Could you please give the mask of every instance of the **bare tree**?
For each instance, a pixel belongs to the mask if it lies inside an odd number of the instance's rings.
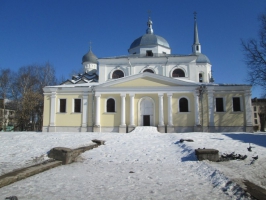
[[[18,124],[19,130],[30,130],[39,131],[42,129],[43,107],[43,93],[42,88],[48,85],[52,85],[56,84],[55,70],[48,62],[44,65],[32,65],[19,68],[18,72],[17,72],[12,85],[12,90],[13,100],[15,103],[16,109],[16,113],[15,117]]]
[[[5,102],[10,95],[10,87],[12,78],[11,77],[11,73],[10,69],[1,69],[0,72],[0,94],[2,101],[2,105],[0,105],[0,108],[3,108],[3,111],[1,116],[0,117],[2,127],[5,132],[6,124],[6,120],[7,120],[5,115],[6,113],[6,106]]]
[[[259,32],[259,36],[258,40],[252,39],[246,40],[248,41],[241,40],[242,46],[244,51],[245,59],[248,69],[248,81],[253,85],[262,86],[264,95],[266,95],[266,14],[262,14],[259,18],[261,24]]]

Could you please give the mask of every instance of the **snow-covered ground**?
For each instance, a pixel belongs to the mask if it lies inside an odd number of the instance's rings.
[[[51,148],[59,146],[73,148],[89,145],[92,139],[100,139],[105,140],[107,144],[81,154],[77,162],[52,169],[2,188],[0,188],[0,199],[13,195],[17,196],[19,200],[38,199],[45,199],[49,200],[58,199],[185,199],[249,199],[238,186],[246,179],[266,189],[266,133],[180,133],[166,134],[158,133],[155,127],[139,127],[133,132],[128,134],[114,133],[44,133],[26,132],[0,133],[0,175],[4,174],[18,168],[37,163],[47,159],[47,153]],[[194,153],[197,148],[215,148],[221,153],[235,153],[249,156],[245,160],[221,162],[197,161]],[[192,139],[195,141],[179,143],[180,139]],[[250,143],[253,148],[251,153],[247,149]],[[258,160],[252,162],[252,156],[258,156]]]

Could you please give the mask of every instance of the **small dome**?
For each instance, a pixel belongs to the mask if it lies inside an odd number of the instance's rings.
[[[133,41],[134,42],[130,45],[130,49],[140,46],[155,45],[159,45],[163,46],[167,48],[171,48],[170,47],[168,43],[163,37],[153,34],[144,34],[144,35],[140,37]]]
[[[97,62],[98,58],[94,55],[92,51],[90,50],[89,52],[82,57],[82,63],[87,62],[89,62],[97,64]]]
[[[196,53],[195,55],[199,57],[196,59],[196,63],[207,63],[211,64],[211,63],[208,57],[205,55],[201,53]]]

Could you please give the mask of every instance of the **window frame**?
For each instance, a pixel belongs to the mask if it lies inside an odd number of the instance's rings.
[[[58,109],[58,113],[67,113],[67,99],[65,98],[59,98],[58,101],[58,106],[59,104]],[[65,100],[65,105],[64,108],[65,106],[64,110],[66,111],[61,111],[61,102],[62,104],[61,100]]]
[[[220,113],[226,112],[226,105],[225,98],[224,97],[215,97],[215,112]],[[223,111],[217,111],[217,99],[219,99],[217,98],[222,99],[222,103]]]
[[[184,97],[180,97],[178,100],[178,112],[181,113],[186,113],[190,112],[190,103],[189,98],[182,96]],[[180,104],[180,100],[183,100],[181,99],[186,99],[187,101],[187,111],[181,111],[181,110],[180,107],[181,109]]]
[[[117,79],[125,77],[125,74],[123,70],[119,69],[115,69],[115,71],[114,69],[111,75],[111,79]],[[117,71],[121,71],[123,73],[123,77],[114,78],[113,75],[114,77],[114,73]]]
[[[154,70],[149,68],[145,68],[142,72],[143,73],[146,71],[144,70],[149,70],[153,72],[147,72],[150,73],[154,73],[155,74]]]
[[[105,106],[105,113],[116,113],[116,101],[114,97],[109,97],[106,99]],[[114,100],[114,106],[113,111],[108,111],[108,106],[107,103],[108,105],[108,100],[110,100],[110,99]]]
[[[171,76],[171,77],[178,78],[182,78],[186,77],[186,74],[184,70],[180,68],[176,68],[172,71]],[[175,70],[176,71],[177,70],[181,70],[184,74],[184,76],[173,76]]]
[[[234,96],[236,97],[232,97],[232,112],[242,112],[243,111],[242,106],[242,98],[238,96]],[[235,103],[234,105],[234,99],[239,99],[239,110],[235,110],[235,105],[234,107]]]
[[[202,83],[204,82],[203,74],[204,73],[200,72],[198,78],[199,76],[199,82]]]
[[[72,106],[73,110],[73,113],[82,113],[82,99],[80,98],[74,98],[73,101],[73,108]],[[79,105],[80,109],[79,107],[80,111],[77,112],[76,109],[76,100],[80,100],[80,107]]]
[[[151,50],[146,50],[146,56],[149,57],[153,57],[153,51]]]

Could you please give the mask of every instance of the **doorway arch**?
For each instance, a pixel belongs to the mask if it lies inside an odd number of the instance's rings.
[[[139,112],[138,119],[138,125],[141,126],[154,126],[154,118],[155,113],[154,106],[155,105],[153,99],[149,97],[144,97],[140,99],[138,106],[138,114]]]

